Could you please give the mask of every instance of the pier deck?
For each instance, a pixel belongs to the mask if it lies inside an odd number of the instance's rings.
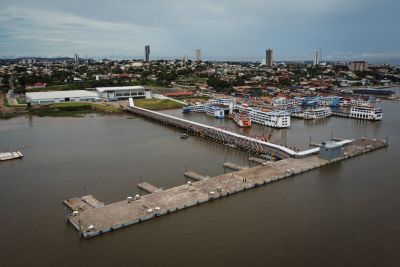
[[[361,139],[353,142],[345,146],[342,157],[329,161],[321,159],[316,155],[304,158],[290,158],[270,163],[266,166],[262,165],[233,173],[226,174],[200,181],[175,187],[161,191],[142,196],[138,200],[130,201],[125,200],[99,207],[85,209],[74,216],[70,215],[69,220],[79,231],[82,236],[87,238],[159,216],[186,208],[248,189],[276,181],[326,165],[333,162],[346,159],[388,146],[384,141],[365,139]]]
[[[73,198],[64,201],[64,204],[73,211],[81,211],[90,209],[94,208],[98,208],[104,206],[104,203],[101,202],[91,195],[87,195],[87,196]]]
[[[224,167],[234,170],[239,171],[243,170],[248,169],[248,167],[240,166],[230,162],[227,162],[223,164]]]
[[[184,174],[184,176],[190,178],[194,180],[200,181],[208,179],[210,177],[207,177],[192,171],[186,171]]]
[[[254,157],[249,157],[248,160],[256,163],[263,164],[267,164],[268,161],[260,158]]]
[[[164,189],[160,188],[159,188],[147,182],[142,182],[137,185],[138,187],[139,188],[149,193],[153,193],[162,191]]]

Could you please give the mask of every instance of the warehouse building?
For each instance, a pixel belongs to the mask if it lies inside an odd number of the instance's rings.
[[[123,99],[134,98],[143,98],[150,99],[151,97],[151,93],[150,89],[146,89],[142,86],[123,86],[121,87],[96,87],[96,90],[100,98],[107,101],[114,101]]]
[[[73,90],[69,91],[59,91],[37,92],[30,92],[26,93],[26,99],[27,103],[34,105],[38,105],[36,104],[42,105],[56,103],[69,102],[90,101],[92,102],[101,100],[96,92],[92,92],[84,90]]]

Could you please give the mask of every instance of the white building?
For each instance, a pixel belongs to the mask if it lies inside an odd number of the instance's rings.
[[[321,55],[321,51],[319,50],[314,50],[314,54],[313,63],[314,66],[318,66],[320,63]]]
[[[110,101],[114,101],[122,99],[127,99],[131,97],[134,98],[143,98],[150,99],[151,97],[151,91],[148,89],[146,89],[142,86],[123,86],[121,87],[96,87],[96,91],[98,92],[99,97],[105,100]]]
[[[26,101],[34,105],[37,104],[41,105],[46,104],[59,103],[66,102],[93,101],[99,101],[100,99],[97,93],[84,90],[72,90],[70,91],[60,91],[38,92],[30,92],[26,93]]]

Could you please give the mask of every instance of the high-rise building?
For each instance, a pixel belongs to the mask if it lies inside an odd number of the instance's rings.
[[[273,63],[273,50],[271,49],[267,49],[266,52],[266,58],[265,62],[267,67],[272,67]]]
[[[77,63],[79,62],[79,55],[75,53],[74,56],[74,62]]]
[[[316,49],[315,51],[314,49],[314,52],[313,65],[316,66],[320,64],[321,56],[321,50]]]
[[[150,45],[146,45],[145,48],[145,61],[148,62],[149,62],[150,56]]]
[[[352,61],[349,67],[351,71],[366,71],[368,68],[368,63],[365,61],[354,61],[353,63]]]
[[[195,49],[195,57],[196,61],[200,61],[201,59],[201,51],[198,47],[198,49]]]

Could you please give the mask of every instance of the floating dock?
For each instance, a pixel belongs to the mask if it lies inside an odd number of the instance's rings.
[[[153,185],[147,182],[142,182],[138,184],[137,187],[149,193],[153,193],[162,191],[163,189],[164,188],[160,188]]]
[[[11,151],[9,152],[1,152],[0,155],[0,161],[3,161],[16,159],[20,159],[24,156],[23,155],[20,151],[11,152]]]
[[[204,176],[195,172],[191,171],[186,171],[184,174],[184,176],[194,180],[201,181],[205,180],[209,178],[208,176]]]
[[[82,210],[68,215],[69,222],[79,231],[80,235],[86,238],[95,236],[137,223],[193,206],[197,205],[243,191],[280,180],[324,166],[331,163],[347,159],[382,148],[386,147],[387,143],[383,141],[371,139],[360,139],[348,143],[344,146],[340,157],[330,160],[321,159],[318,155],[314,155],[302,158],[288,158],[280,161],[270,162],[267,166],[262,165],[233,173],[226,174],[156,192],[141,196],[129,197],[125,200],[106,205],[92,205],[85,197],[72,199],[64,201],[64,204],[71,208],[71,210]]]
[[[239,171],[247,169],[249,167],[240,166],[230,162],[227,162],[223,164],[224,167],[234,170]]]
[[[254,157],[249,157],[248,159],[249,161],[261,164],[265,164],[264,165],[268,163],[268,161],[260,158]]]
[[[69,199],[64,201],[64,203],[67,207],[73,211],[81,211],[102,207],[105,205],[103,202],[98,201],[95,197],[91,195],[87,195],[79,198],[75,198]]]

